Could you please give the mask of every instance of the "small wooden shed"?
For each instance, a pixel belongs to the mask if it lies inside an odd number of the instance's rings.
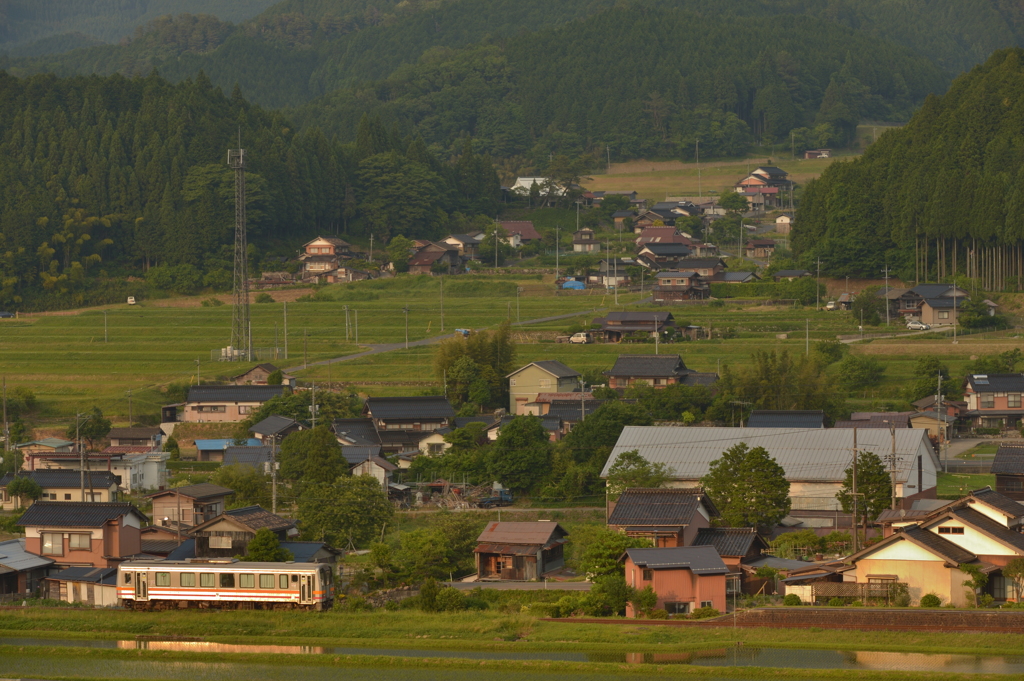
[[[491,521],[477,539],[478,545],[475,550],[478,579],[489,580],[529,581],[541,578],[544,574],[560,569],[564,566],[563,546],[568,540],[567,532],[557,523],[549,521],[525,522],[501,522]]]

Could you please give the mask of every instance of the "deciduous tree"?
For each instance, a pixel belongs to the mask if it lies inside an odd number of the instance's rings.
[[[719,459],[711,462],[708,473],[700,481],[722,514],[722,524],[731,527],[754,527],[764,533],[768,533],[789,513],[791,506],[789,495],[790,483],[786,478],[785,471],[763,447],[749,448],[746,443],[741,442],[726,450]]]

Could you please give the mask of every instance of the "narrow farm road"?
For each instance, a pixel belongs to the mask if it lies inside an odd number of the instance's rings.
[[[368,345],[368,350],[335,358],[311,362],[304,366],[300,365],[283,369],[285,373],[297,372],[310,367],[321,366],[354,360],[372,355],[405,349],[406,345],[403,341],[395,343],[377,344]],[[587,312],[581,311],[571,313],[527,320],[514,324],[513,328],[528,325],[577,317]],[[454,336],[454,332],[409,342],[407,347],[411,348],[434,344]],[[599,312],[598,308],[591,312]]]

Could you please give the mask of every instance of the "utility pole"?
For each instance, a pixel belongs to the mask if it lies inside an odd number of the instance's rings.
[[[556,224],[556,241],[555,245],[556,265],[556,289],[557,287],[557,282],[559,275],[559,252],[560,230],[560,226]]]
[[[343,306],[345,314],[345,324],[346,342],[348,342],[350,338],[350,328],[349,305]]]
[[[6,382],[6,377],[4,377],[2,384],[2,398],[3,414],[4,456],[3,461],[7,463],[7,457],[10,451],[9,442],[10,438],[10,434],[7,411]]]
[[[405,316],[405,349],[409,348],[408,323],[408,319],[409,309],[407,305],[402,310]]]
[[[656,344],[656,355],[660,354],[659,353],[659,349],[660,333],[658,326],[658,317],[656,313],[654,316],[654,329]]]
[[[521,324],[520,311],[520,294],[522,291],[521,287],[517,286],[516,294],[517,310],[517,324]]]
[[[439,289],[440,291],[440,314],[441,320],[440,329],[443,334],[444,330],[444,318],[443,295],[443,275],[439,275],[440,285]]]
[[[607,172],[610,173],[610,146],[606,145],[607,161]]]
[[[76,445],[79,451],[80,465],[80,500],[85,502],[85,460],[84,451],[81,445],[80,430],[80,421],[83,414],[78,413],[76,416]]]
[[[354,333],[354,339],[356,344],[358,344],[359,340],[358,312],[358,310],[354,310],[354,322],[355,326]]]
[[[372,266],[373,258],[373,246],[374,236],[371,232],[370,238],[370,242],[369,261]]]
[[[888,284],[889,272],[887,262],[884,271],[883,269],[885,281],[885,296],[886,318],[886,322],[887,328],[890,324],[890,315],[888,293]]]
[[[314,430],[316,427],[316,420],[317,410],[315,398],[315,380],[312,383],[312,392],[311,405],[309,408],[311,413],[312,427]]]
[[[276,514],[277,506],[277,473],[276,450],[278,435],[273,433],[272,438],[272,450],[271,455],[270,470],[272,482],[272,513]]]
[[[499,225],[496,219],[495,221],[494,226],[495,250],[495,268],[498,269],[498,252],[499,236],[498,231]]]
[[[805,322],[805,354],[809,356],[809,318]]]
[[[201,385],[200,366],[200,361],[198,358],[194,361],[197,367],[197,374],[196,378],[197,382],[197,385]]]
[[[701,179],[699,161],[699,144],[700,140],[698,138],[696,141],[696,165],[698,173],[698,196],[702,197]]]
[[[284,343],[284,358],[288,360],[288,335],[287,312],[287,300],[284,303],[284,321],[283,325]]]
[[[853,551],[855,554],[858,550],[857,521],[858,512],[857,497],[857,461],[858,457],[857,444],[857,428],[853,428],[853,451],[852,484],[853,510],[851,523],[853,547]]]
[[[103,313],[104,317],[104,342],[107,343],[108,341],[108,321],[107,317],[108,311],[104,309]]]
[[[897,505],[896,482],[896,449],[895,426],[895,422],[886,420],[891,433],[891,452],[889,456],[891,483],[891,509],[896,510]]]
[[[252,350],[249,337],[250,319],[248,284],[248,260],[246,226],[245,149],[228,150],[227,164],[235,171],[235,231],[233,284],[234,304],[231,337],[231,343],[235,350],[239,351],[239,356],[252,361]]]
[[[304,328],[304,339],[303,362],[303,369],[306,369],[308,366],[308,329]]]
[[[133,423],[132,404],[132,391],[130,388],[127,392],[129,411],[129,427],[131,427]]]
[[[816,310],[820,310],[820,257],[818,257],[817,262],[817,272],[816,295]]]

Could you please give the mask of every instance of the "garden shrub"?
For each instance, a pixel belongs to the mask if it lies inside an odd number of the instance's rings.
[[[276,302],[274,298],[269,294],[265,292],[260,292],[255,298],[255,303],[261,304],[266,303],[272,303]]]
[[[854,600],[850,605],[853,607],[864,607],[864,603],[861,600],[857,599],[859,600]]]
[[[695,609],[690,615],[690,619],[706,619],[720,616],[721,613],[716,609],[710,606],[706,606]]]
[[[223,306],[224,302],[219,299],[215,298],[209,298],[201,302],[201,307],[214,307]]]
[[[908,607],[911,603],[911,598],[908,593],[899,594],[893,601],[893,604],[897,607]]]
[[[833,597],[828,601],[827,605],[830,607],[841,607],[846,605],[843,599],[838,597]]]
[[[655,619],[657,620],[668,619],[669,616],[667,610],[663,609],[654,609],[647,614],[648,619]]]
[[[438,593],[436,599],[436,604],[439,611],[450,612],[460,611],[466,608],[464,595],[459,590],[452,587],[444,587]]]
[[[482,599],[471,596],[467,596],[465,599],[465,605],[467,610],[487,610],[490,606],[488,602]],[[546,616],[557,616],[557,614],[550,614]]]
[[[941,606],[941,599],[936,593],[928,593],[921,597],[920,602],[920,607],[925,608],[937,608]]]
[[[798,606],[802,605],[802,599],[796,593],[786,594],[783,601],[783,605],[788,606]]]
[[[439,609],[437,600],[440,588],[436,580],[429,578],[421,584],[418,597],[420,609],[426,612],[435,612]]]

